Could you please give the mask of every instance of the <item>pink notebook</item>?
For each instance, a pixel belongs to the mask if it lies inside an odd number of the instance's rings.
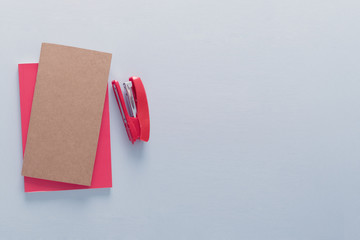
[[[24,184],[25,192],[52,191],[97,188],[108,188],[112,187],[111,159],[110,138],[109,106],[108,95],[108,89],[106,95],[98,143],[94,167],[91,186],[85,186],[65,183],[39,179],[27,177],[24,177]],[[32,103],[38,67],[38,63],[32,63],[28,64],[18,64],[19,76],[20,101],[21,113],[22,137],[23,154],[25,150]]]

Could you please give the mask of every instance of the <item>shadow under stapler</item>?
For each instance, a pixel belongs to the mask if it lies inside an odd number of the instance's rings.
[[[131,158],[131,159],[128,160],[135,161],[137,162],[135,163],[141,163],[144,159],[144,153],[146,149],[146,143],[145,143],[141,141],[137,141],[133,144],[129,141],[128,140],[128,145],[125,149],[125,150]]]

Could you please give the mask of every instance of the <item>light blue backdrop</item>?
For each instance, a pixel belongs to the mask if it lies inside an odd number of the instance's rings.
[[[283,240],[360,239],[360,113],[360,61],[359,1],[311,0],[250,0],[114,1],[64,1],[16,0],[0,2],[0,162],[0,239],[172,239],[210,239]],[[150,143],[131,145],[127,138],[113,94],[110,91],[110,107],[113,189],[26,194],[23,192],[21,131],[17,64],[23,62],[37,62],[42,42],[56,43],[114,53],[109,81],[113,79],[124,81],[131,75],[139,75],[143,79],[149,98],[151,121]]]

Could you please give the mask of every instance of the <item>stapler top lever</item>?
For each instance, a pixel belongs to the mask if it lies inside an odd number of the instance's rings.
[[[150,126],[149,111],[147,99],[145,89],[141,80],[139,77],[131,77],[128,82],[122,83],[125,91],[125,101],[119,82],[115,80],[112,81],[112,85],[113,89],[120,111],[129,140],[133,143],[137,140],[147,141],[149,140]]]

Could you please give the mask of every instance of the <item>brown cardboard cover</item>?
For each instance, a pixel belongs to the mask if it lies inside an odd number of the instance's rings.
[[[24,176],[77,184],[90,186],[91,182],[99,134],[105,97],[111,61],[111,54],[95,51],[47,43],[42,43],[39,65],[34,94],[28,133],[23,165],[22,174]]]

